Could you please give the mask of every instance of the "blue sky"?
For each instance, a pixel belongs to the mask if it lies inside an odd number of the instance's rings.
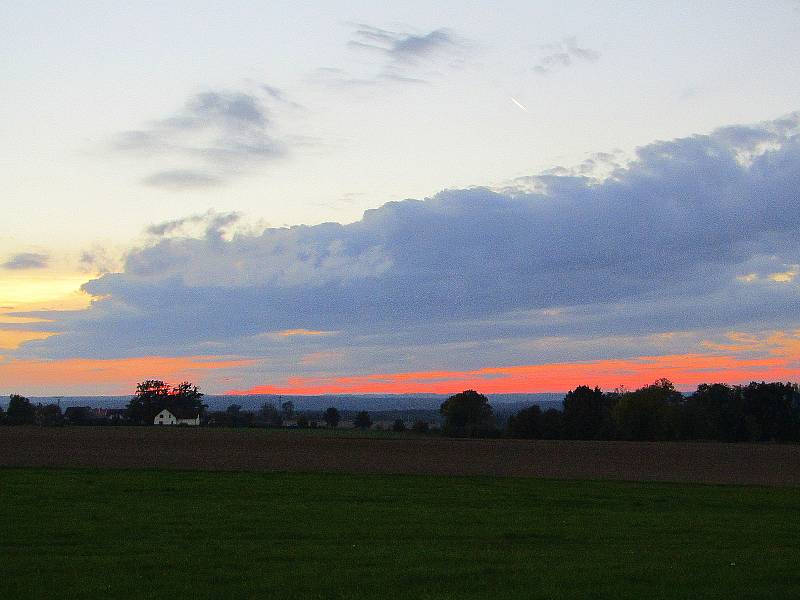
[[[4,92],[0,162],[5,187],[0,239],[0,370],[7,369],[3,387],[99,392],[126,388],[129,379],[99,383],[86,374],[34,383],[16,380],[27,361],[131,360],[146,357],[198,357],[245,361],[247,365],[189,372],[215,390],[285,384],[291,376],[331,380],[357,374],[444,371],[717,352],[733,338],[750,335],[747,356],[784,356],[799,326],[791,309],[797,299],[797,116],[800,87],[800,4],[778,0],[766,3],[532,2],[430,4],[198,2],[146,3],[52,2],[0,7],[0,77]]]

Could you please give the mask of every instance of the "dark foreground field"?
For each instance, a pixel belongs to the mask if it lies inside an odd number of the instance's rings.
[[[120,427],[21,428],[0,427],[0,466],[96,467],[105,468],[154,468],[251,471],[326,472],[375,474],[487,475],[579,479],[600,479],[800,486],[800,445],[693,443],[658,443],[447,439],[433,436],[355,436],[348,432]]]
[[[21,469],[0,469],[0,590],[2,598],[520,598],[694,598],[797,598],[800,587],[800,489],[649,483],[587,482],[510,478],[316,474]]]

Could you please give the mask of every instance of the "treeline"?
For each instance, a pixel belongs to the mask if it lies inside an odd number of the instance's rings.
[[[662,379],[633,391],[619,390],[604,392],[597,387],[579,386],[565,395],[562,410],[532,406],[511,415],[505,423],[499,423],[487,397],[473,390],[468,390],[450,397],[440,406],[441,428],[419,419],[410,424],[398,418],[389,427],[374,423],[368,410],[355,413],[351,426],[362,429],[378,428],[465,437],[507,437],[537,439],[607,440],[712,440],[728,442],[758,441],[800,442],[800,387],[797,383],[753,382],[747,385],[702,384],[690,395],[679,392],[669,380]],[[337,428],[343,420],[338,408],[330,407],[323,412],[297,412],[291,400],[276,406],[266,403],[257,411],[245,411],[235,403],[223,411],[207,411],[198,388],[186,382],[174,387],[159,381],[147,381],[138,385],[135,395],[125,409],[92,409],[88,407],[69,407],[63,413],[57,404],[32,404],[25,396],[12,395],[5,411],[0,405],[0,425],[152,425],[154,416],[164,408],[201,416],[201,425],[223,427],[250,427]]]
[[[0,425],[27,425],[50,426],[75,425],[81,426],[130,425],[154,425],[154,417],[165,408],[176,415],[197,416],[203,426],[215,427],[280,428],[338,428],[346,415],[353,418],[347,424],[357,429],[386,429],[398,432],[409,430],[419,433],[428,433],[431,429],[429,422],[418,419],[409,424],[398,418],[388,425],[373,422],[371,412],[359,411],[351,415],[343,414],[335,407],[329,407],[324,411],[296,411],[293,401],[286,401],[277,406],[266,402],[256,411],[244,410],[241,405],[231,404],[224,410],[208,411],[208,407],[202,403],[203,395],[196,386],[188,382],[173,386],[159,380],[148,380],[138,384],[135,394],[125,408],[100,408],[85,406],[71,406],[62,411],[60,404],[34,404],[27,398],[17,394],[11,394],[6,411],[0,404]]]
[[[702,384],[690,396],[678,392],[670,381],[662,379],[634,391],[619,390],[607,392],[581,385],[568,393],[563,401],[563,410],[541,410],[537,405],[523,410],[509,418],[505,431],[511,437],[538,439],[625,440],[712,440],[730,442],[751,441],[800,441],[800,387],[794,383],[770,382],[753,382],[748,385]]]
[[[34,404],[27,398],[17,394],[12,394],[9,398],[9,402],[5,411],[0,405],[0,425],[28,425],[55,426],[63,424],[64,418],[63,414],[59,405],[55,404]]]
[[[225,410],[211,411],[206,414],[203,424],[212,427],[278,428],[283,427],[302,429],[333,428],[339,427],[345,415],[335,407],[329,407],[323,411],[296,411],[293,401],[286,401],[277,406],[266,402],[256,411],[243,410],[240,405],[232,404]],[[409,425],[402,419],[398,418],[384,428],[398,433],[409,430],[418,433],[427,433],[432,429],[427,421],[416,419]],[[353,428],[365,430],[370,429],[384,429],[383,424],[373,422],[372,414],[368,411],[363,410],[352,413],[352,419],[349,423]]]

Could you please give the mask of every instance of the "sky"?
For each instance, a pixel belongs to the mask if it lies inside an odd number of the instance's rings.
[[[0,4],[0,174],[3,184],[0,226],[0,395],[130,394],[142,379],[197,382],[208,393],[453,393],[470,387],[486,393],[562,392],[581,384],[632,388],[666,376],[683,389],[710,381],[796,380],[800,369],[800,77],[800,2],[702,2],[347,2],[51,2]]]

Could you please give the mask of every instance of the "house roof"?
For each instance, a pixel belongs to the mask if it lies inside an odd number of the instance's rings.
[[[177,419],[196,419],[199,415],[199,411],[183,409],[175,407],[170,407],[162,410],[161,412],[167,411],[173,415]]]

